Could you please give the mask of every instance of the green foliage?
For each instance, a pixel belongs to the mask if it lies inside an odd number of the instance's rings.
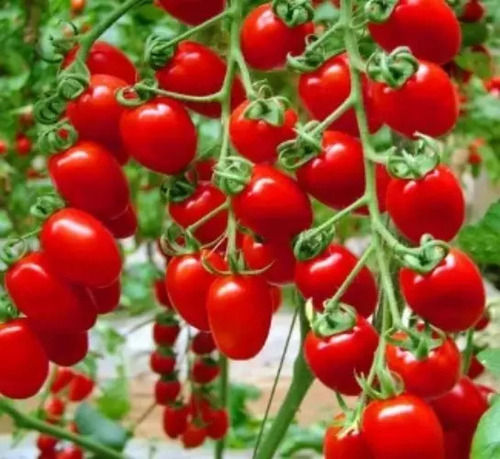
[[[154,308],[155,304],[152,285],[154,280],[157,276],[157,269],[148,262],[142,263],[135,263],[127,267],[122,277],[122,295],[120,303],[124,306],[130,315],[138,315]]]
[[[478,360],[484,365],[489,372],[496,376],[500,376],[500,348],[490,348],[482,351],[477,355]]]
[[[108,418],[115,420],[122,420],[130,411],[131,406],[129,389],[127,375],[123,365],[119,365],[117,368],[117,376],[109,381],[105,381],[101,386],[101,394],[97,400],[97,405],[101,413]]]
[[[480,421],[474,437],[472,446],[471,459],[498,459],[500,456],[500,429],[498,428],[500,424],[500,397],[496,396],[490,408],[483,416]]]

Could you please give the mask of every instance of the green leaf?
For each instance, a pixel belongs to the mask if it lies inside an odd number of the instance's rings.
[[[97,399],[97,404],[102,414],[111,419],[116,420],[122,420],[130,411],[131,407],[129,389],[125,369],[123,365],[119,365],[117,369],[118,375],[117,377],[103,384],[101,388],[103,394]]]
[[[500,429],[498,428],[500,424],[500,397],[497,396],[489,410],[484,414],[480,421],[473,439],[471,455],[471,459],[498,459],[500,456]]]
[[[497,376],[500,376],[500,348],[489,348],[491,349],[486,349],[480,352],[477,356],[478,360],[492,373]]]
[[[126,341],[123,335],[120,334],[112,325],[107,323],[100,322],[97,324],[96,331],[98,332],[100,340],[108,354],[116,355],[120,349]]]

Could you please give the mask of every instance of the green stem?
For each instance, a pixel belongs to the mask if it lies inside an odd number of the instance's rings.
[[[311,135],[322,133],[328,126],[339,118],[344,114],[345,114],[348,109],[352,107],[353,103],[352,96],[350,96],[344,100],[342,104],[338,107],[320,123],[312,130]]]
[[[219,377],[219,401],[221,407],[226,408],[228,403],[228,394],[229,372],[229,363],[227,357],[221,353],[219,357],[220,376]],[[224,454],[225,444],[225,436],[223,438],[217,441],[215,445],[215,450],[214,454],[216,459],[222,459]]]
[[[473,341],[474,333],[474,329],[472,328],[467,331],[466,336],[466,345],[465,349],[463,353],[463,373],[466,374],[468,373],[470,366],[474,350],[474,345]]]
[[[187,102],[200,103],[216,102],[220,100],[222,95],[221,91],[203,96],[198,96],[179,93],[161,89],[152,87],[141,83],[137,83],[134,87],[139,90],[141,89],[149,91],[154,93],[154,94],[170,98]]]
[[[208,221],[219,213],[229,208],[229,203],[227,199],[225,202],[208,213],[194,223],[187,227],[186,230],[188,232],[193,232]]]

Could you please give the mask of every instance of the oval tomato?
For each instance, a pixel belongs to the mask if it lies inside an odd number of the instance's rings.
[[[197,448],[203,444],[207,436],[205,427],[201,427],[197,425],[192,422],[189,422],[185,430],[182,435],[182,442],[183,446],[187,449]]]
[[[223,409],[215,410],[211,409],[207,416],[203,419],[207,424],[206,428],[207,434],[211,439],[217,440],[223,438],[226,434],[229,429],[229,417],[227,411]]]
[[[59,367],[55,370],[55,374],[53,377],[51,382],[50,391],[52,394],[56,394],[68,386],[68,385],[75,375],[72,369],[63,367]]]
[[[119,279],[111,284],[105,287],[89,289],[90,294],[92,298],[94,305],[98,314],[106,314],[115,310],[118,306],[120,301],[121,291],[121,284]]]
[[[344,435],[341,426],[332,426],[327,429],[324,439],[323,448],[324,459],[371,459],[371,454],[360,431],[350,431]]]
[[[157,404],[165,406],[170,403],[174,402],[180,393],[181,389],[181,385],[179,381],[175,379],[172,380],[168,379],[161,379],[156,382],[155,387],[155,400]]]
[[[130,202],[123,213],[113,219],[104,221],[105,225],[114,237],[118,239],[124,239],[132,236],[136,233],[138,225],[138,221],[136,212],[132,204]]]
[[[194,354],[201,355],[210,353],[217,348],[216,346],[211,333],[205,332],[200,331],[194,336],[191,345],[191,349]]]
[[[125,110],[122,116],[120,126],[122,139],[125,147],[129,154],[138,162],[149,169],[164,174],[176,174],[185,169],[195,156],[197,144],[197,133],[192,121],[183,105],[174,100],[166,98],[156,98],[136,108],[129,110]]]
[[[197,25],[204,22],[223,11],[225,7],[225,0],[158,0],[158,5],[170,14],[177,19],[190,25]]]
[[[28,156],[32,149],[32,144],[31,140],[24,134],[20,133],[16,135],[15,144],[15,149],[16,153],[20,156]]]
[[[73,402],[78,402],[82,401],[91,395],[95,385],[95,383],[93,379],[87,375],[78,373],[74,377],[69,384],[68,399]]]
[[[427,233],[431,234],[434,238],[449,241],[455,237],[463,223],[465,218],[465,201],[463,192],[459,183],[452,172],[448,167],[441,165],[420,179],[405,180],[396,178],[392,179],[388,187],[386,197],[386,204],[388,212],[399,231],[410,240],[418,243],[423,235]]]
[[[282,304],[283,299],[282,296],[282,291],[280,287],[274,285],[270,285],[271,301],[272,301],[273,313],[276,313],[280,308]]]
[[[268,285],[262,277],[258,276],[231,275],[215,279],[209,289],[206,304],[210,326],[214,339],[220,352],[224,354],[231,359],[240,360],[250,359],[259,353],[266,341],[270,330],[272,311],[272,303]]]
[[[34,327],[33,329],[40,341],[50,361],[58,365],[65,366],[70,366],[75,365],[81,361],[86,357],[89,346],[88,332],[84,332],[67,334],[53,333],[42,330]]]
[[[151,354],[150,359],[150,366],[153,372],[157,373],[157,374],[169,376],[174,371],[176,362],[175,355],[171,347],[159,347]]]
[[[485,304],[485,291],[481,275],[477,267],[467,255],[456,249],[451,249],[449,253],[437,267],[428,274],[420,274],[407,268],[401,269],[399,276],[402,292],[411,309],[417,314],[435,326],[447,332],[456,332],[465,330],[473,326],[481,317],[484,312]]]
[[[163,415],[163,427],[164,431],[168,437],[172,438],[176,438],[180,435],[186,430],[187,426],[187,420],[189,413],[189,407],[185,405],[172,404],[165,407]]]
[[[214,360],[210,358],[198,357],[193,362],[191,377],[193,381],[198,384],[208,384],[213,381],[218,377],[220,372],[220,368]]]

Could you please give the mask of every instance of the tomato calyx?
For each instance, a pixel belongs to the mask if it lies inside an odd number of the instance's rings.
[[[366,65],[366,69],[367,73],[372,80],[382,83],[384,83],[393,88],[401,88],[417,71],[419,67],[418,61],[413,55],[408,47],[398,47],[388,54],[382,51],[377,51],[371,55]]]
[[[78,135],[76,130],[72,124],[70,124],[66,118],[65,118],[58,122],[45,127],[41,127],[39,132],[38,145],[41,152],[44,153],[50,154],[68,149],[76,143],[78,139]]]
[[[387,21],[391,15],[395,7],[399,0],[369,0],[365,6],[365,13],[369,22],[382,23]]]
[[[389,331],[386,337],[386,341],[391,344],[400,348],[407,350],[413,354],[417,360],[421,361],[426,359],[429,355],[431,351],[441,346],[446,341],[446,335],[438,329],[433,330],[426,321],[425,325],[414,328],[406,328],[403,330],[403,334],[400,334],[401,338],[395,338],[396,334],[391,331]]]
[[[59,196],[54,193],[43,195],[38,197],[35,202],[30,208],[30,213],[36,218],[42,221],[46,219],[51,215],[58,210],[63,208],[65,204],[64,200]]]
[[[5,291],[0,290],[0,322],[3,323],[18,318],[20,314],[18,310],[10,299]]]
[[[270,125],[279,127],[284,125],[285,117],[285,110],[290,107],[290,102],[284,97],[263,97],[257,96],[257,98],[251,101],[245,109],[243,116],[248,119],[255,120],[264,120]],[[260,88],[260,93],[264,92],[268,88]]]
[[[166,225],[165,231],[160,238],[160,245],[162,252],[170,256],[174,256],[186,254],[190,254],[198,252],[202,247],[201,245],[190,231],[186,230],[176,223],[170,220]]]
[[[418,273],[424,274],[430,272],[438,266],[447,255],[449,251],[449,247],[447,243],[443,241],[437,240],[428,234],[422,236],[419,247],[412,249],[407,248],[403,252],[399,254],[403,265]]]
[[[153,78],[146,78],[130,86],[126,86],[118,89],[115,95],[117,102],[122,106],[131,108],[138,107],[149,101],[151,99],[157,94],[161,94],[161,90],[158,87],[157,81]]]
[[[335,228],[331,225],[323,228],[315,228],[304,231],[297,236],[293,246],[294,256],[300,261],[305,261],[314,258],[325,251],[332,241],[335,233]]]
[[[315,312],[312,301],[308,301],[306,305],[306,309],[312,330],[316,336],[326,338],[352,329],[355,325],[357,321],[357,314],[354,308],[348,305],[342,303],[334,302],[327,300],[324,304],[324,311],[320,313]]]
[[[173,56],[175,52],[175,46],[172,46],[172,42],[164,37],[153,32],[147,39],[145,46],[145,62],[155,70],[161,69]]]
[[[161,192],[164,198],[168,202],[173,202],[177,203],[185,200],[191,196],[194,192],[196,188],[196,184],[189,180],[183,175],[177,176],[170,177],[162,184],[161,188]]]
[[[272,5],[273,12],[289,27],[296,27],[312,20],[314,15],[314,8],[309,0],[273,0]]]
[[[168,311],[158,313],[155,317],[155,323],[166,326],[178,326],[179,322],[177,318],[176,319],[176,315],[172,310],[168,310]]]
[[[227,158],[223,161],[218,163],[214,171],[214,177],[217,187],[227,195],[234,195],[240,193],[245,187],[249,183],[253,168],[253,164],[249,161],[241,157],[232,156]]]
[[[305,164],[322,151],[320,134],[317,129],[320,123],[317,121],[311,121],[305,125],[296,127],[297,137],[283,143],[278,147],[279,161],[280,165],[285,169],[289,171],[294,171]]]

